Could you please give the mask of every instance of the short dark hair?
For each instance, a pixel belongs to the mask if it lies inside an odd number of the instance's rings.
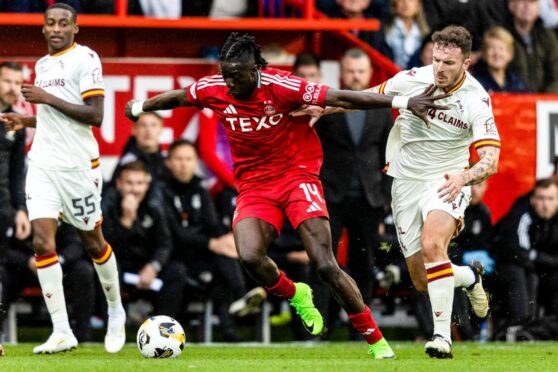
[[[537,190],[538,189],[546,189],[552,186],[553,185],[558,187],[558,183],[554,180],[551,178],[544,178],[546,179],[541,179],[537,180],[533,189],[533,191]]]
[[[468,58],[471,54],[472,42],[472,38],[470,32],[462,26],[451,25],[446,27],[440,31],[435,32],[432,36],[432,41],[436,44],[442,46],[455,46],[461,49],[464,58]]]
[[[229,36],[223,45],[220,54],[220,58],[221,62],[247,62],[252,57],[253,57],[258,68],[265,69],[268,63],[261,55],[261,47],[255,42],[255,37],[247,33],[240,35],[239,33],[233,32]]]
[[[62,9],[66,10],[70,12],[72,16],[72,20],[75,24],[77,21],[77,13],[75,9],[71,6],[65,3],[55,3],[51,5],[44,12],[45,18],[49,10],[56,9]]]
[[[313,53],[308,52],[304,52],[299,54],[298,54],[295,59],[293,66],[293,69],[296,70],[300,67],[303,66],[314,66],[318,67],[319,70],[320,66],[320,59]]]
[[[120,178],[125,171],[140,171],[149,174],[149,172],[144,162],[143,162],[139,160],[134,160],[123,164],[119,170],[118,174],[118,178]]]
[[[161,121],[162,123],[164,120],[164,119],[158,112],[154,111],[147,111],[149,112],[144,112],[139,115],[138,118],[139,119],[140,117],[150,115],[155,117]],[[137,119],[136,122],[133,124],[137,123]]]
[[[4,68],[10,69],[18,72],[23,71],[23,67],[20,63],[8,61],[0,63],[0,71]]]
[[[193,142],[190,141],[186,139],[177,139],[169,146],[168,151],[168,157],[172,156],[172,153],[178,148],[182,146],[189,146],[194,149],[194,150],[197,156],[198,152],[196,147]]]

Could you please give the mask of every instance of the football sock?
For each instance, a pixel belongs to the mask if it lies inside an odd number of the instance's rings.
[[[442,261],[433,263],[426,263],[425,266],[427,274],[428,286],[428,292],[430,299],[432,309],[434,325],[434,334],[439,334],[451,342],[451,316],[454,293],[454,283],[455,281],[451,261]]]
[[[289,299],[293,298],[296,291],[296,288],[292,280],[286,277],[285,273],[280,270],[279,273],[279,278],[276,284],[270,287],[265,288],[268,293],[275,295],[282,298]]]
[[[54,330],[67,333],[71,333],[71,329],[68,320],[63,287],[63,274],[56,252],[44,255],[36,255],[35,258],[38,277],[44,299],[52,321]]]
[[[368,344],[373,344],[383,338],[383,336],[380,330],[376,324],[373,318],[370,308],[367,305],[364,310],[360,313],[351,315],[347,315],[351,323],[356,330],[361,333],[361,334]]]
[[[121,306],[121,302],[119,280],[117,265],[115,256],[109,243],[107,243],[101,253],[98,257],[92,257],[96,271],[108,305],[109,315],[110,315],[111,308],[119,309]]]
[[[475,283],[475,275],[472,269],[468,266],[459,266],[452,264],[452,267],[455,280],[455,287],[463,287],[467,288],[471,286],[471,285]]]

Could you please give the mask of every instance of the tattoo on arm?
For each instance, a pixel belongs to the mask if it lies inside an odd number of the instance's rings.
[[[466,186],[480,183],[497,172],[500,150],[498,147],[492,146],[486,146],[477,150],[480,160],[470,169],[462,173],[463,180]]]

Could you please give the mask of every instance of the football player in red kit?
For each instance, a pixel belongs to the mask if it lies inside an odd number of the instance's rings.
[[[334,89],[295,77],[288,72],[267,67],[253,36],[232,33],[222,47],[220,67],[221,73],[200,79],[186,88],[167,92],[143,101],[130,101],[126,108],[126,116],[135,121],[140,114],[147,111],[171,109],[183,106],[212,109],[221,118],[230,144],[234,165],[235,184],[239,194],[233,222],[233,229],[237,251],[244,267],[253,278],[264,286],[269,293],[288,299],[301,318],[304,326],[314,336],[323,331],[323,320],[319,312],[313,305],[311,288],[306,283],[293,283],[267,255],[267,247],[277,237],[286,216],[300,235],[312,263],[322,280],[326,282],[336,299],[348,313],[351,323],[363,336],[369,344],[369,353],[375,359],[394,358],[394,353],[382,335],[352,278],[339,268],[332,252],[328,215],[319,176],[322,159],[322,152],[319,140],[313,129],[289,116],[290,112],[304,105],[331,106],[352,109],[368,109],[378,107],[407,108],[425,120],[428,108],[446,109],[435,104],[435,100],[446,96],[431,97],[432,88],[417,97],[394,97],[377,94]]]

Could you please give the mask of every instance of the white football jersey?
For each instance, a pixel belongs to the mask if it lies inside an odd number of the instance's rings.
[[[99,165],[99,150],[90,125],[78,122],[52,107],[45,104],[39,104],[36,117],[37,127],[32,146],[29,155],[30,164],[43,169],[66,170],[86,170]],[[36,75],[35,84],[49,93],[63,100],[74,104],[83,105],[86,99],[95,96],[104,96],[104,88],[101,63],[97,54],[87,47],[74,43],[71,47],[61,52],[43,57],[36,63],[35,70]]]
[[[408,110],[401,110],[390,133],[386,150],[387,174],[395,178],[428,181],[438,180],[445,174],[459,173],[469,166],[469,147],[472,141],[477,149],[483,146],[500,146],[500,141],[493,114],[489,95],[476,79],[466,72],[454,87],[446,91],[453,94],[445,99],[435,101],[439,104],[451,106],[449,110],[430,110],[428,116],[432,126],[429,130],[423,121]],[[421,94],[429,85],[434,84],[433,65],[401,72],[380,85],[380,93],[393,96],[399,95],[414,96]],[[437,89],[434,95],[444,94],[444,91]]]

